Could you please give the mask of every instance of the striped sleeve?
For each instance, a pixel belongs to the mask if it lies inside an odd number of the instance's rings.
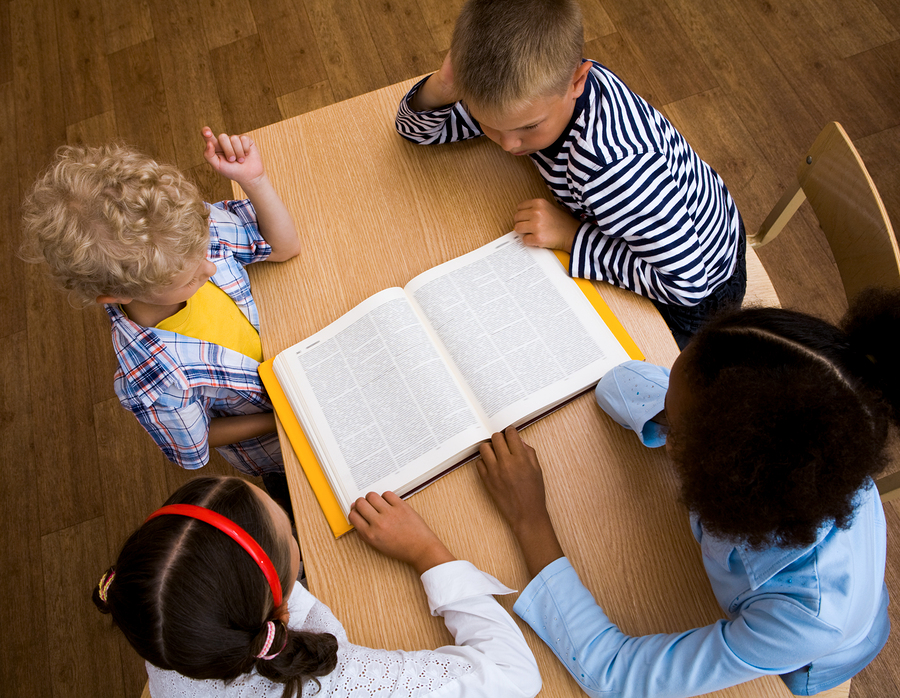
[[[625,158],[595,173],[583,193],[583,207],[591,213],[578,230],[572,252],[569,272],[574,276],[606,281],[668,304],[691,306],[698,304],[711,290],[699,237],[678,185],[671,175],[662,156],[654,152]]]
[[[484,135],[477,122],[468,113],[459,102],[434,110],[415,112],[409,104],[411,98],[428,78],[425,78],[412,87],[400,103],[396,119],[396,129],[401,136],[410,141],[422,145],[440,144],[470,139]]]

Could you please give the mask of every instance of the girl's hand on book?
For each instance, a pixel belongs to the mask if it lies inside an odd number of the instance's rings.
[[[556,536],[546,505],[542,472],[534,449],[523,441],[515,427],[508,427],[505,432],[492,434],[491,443],[485,443],[480,446],[481,459],[477,464],[479,475],[501,514],[510,526],[523,552],[528,570],[533,577],[548,564],[564,554]]]
[[[364,541],[383,554],[412,566],[420,575],[432,567],[456,559],[417,513],[395,493],[388,491],[381,495],[371,492],[353,504],[348,518]]]

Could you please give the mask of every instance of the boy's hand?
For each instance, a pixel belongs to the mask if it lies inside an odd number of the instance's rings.
[[[448,51],[439,70],[430,76],[410,100],[410,106],[415,111],[430,111],[459,101],[460,97],[454,85],[454,76],[450,52]]]
[[[522,235],[523,241],[526,245],[561,250],[567,252],[571,251],[580,222],[565,211],[546,199],[532,199],[520,203],[514,217],[514,231]]]
[[[479,475],[501,514],[510,526],[523,552],[529,572],[535,577],[546,565],[564,554],[558,541],[546,506],[544,485],[541,469],[534,449],[522,440],[515,427],[508,427],[505,432],[492,434],[491,443],[485,443],[480,446],[481,459],[477,464]]]
[[[408,564],[420,575],[432,567],[456,559],[417,513],[395,493],[388,491],[382,496],[372,492],[356,500],[350,511],[349,520],[366,543],[387,556]]]
[[[217,138],[209,127],[204,127],[201,132],[205,140],[204,156],[207,161],[216,172],[236,182],[246,190],[246,185],[251,186],[266,175],[260,152],[249,135],[236,135],[220,134]]]

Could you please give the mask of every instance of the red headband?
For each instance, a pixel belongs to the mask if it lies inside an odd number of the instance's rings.
[[[213,511],[200,506],[185,504],[166,505],[150,515],[145,522],[162,515],[180,515],[201,520],[221,530],[243,547],[259,566],[266,578],[271,588],[275,609],[282,604],[282,593],[279,578],[269,557],[257,542],[243,529],[227,518]]]

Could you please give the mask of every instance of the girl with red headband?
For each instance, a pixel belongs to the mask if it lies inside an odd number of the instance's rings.
[[[411,565],[421,576],[432,612],[445,618],[458,646],[415,652],[379,650],[352,645],[333,614],[296,581],[301,556],[286,513],[261,490],[242,479],[202,477],[187,482],[127,540],[116,563],[102,577],[92,596],[97,607],[112,617],[136,651],[146,660],[153,698],[225,696],[352,696],[362,689],[367,696],[438,696],[532,697],[542,687],[536,663],[515,622],[491,596],[512,591],[467,562],[457,560],[415,512],[394,493],[371,494],[355,503],[350,519],[365,541],[383,553]]]

